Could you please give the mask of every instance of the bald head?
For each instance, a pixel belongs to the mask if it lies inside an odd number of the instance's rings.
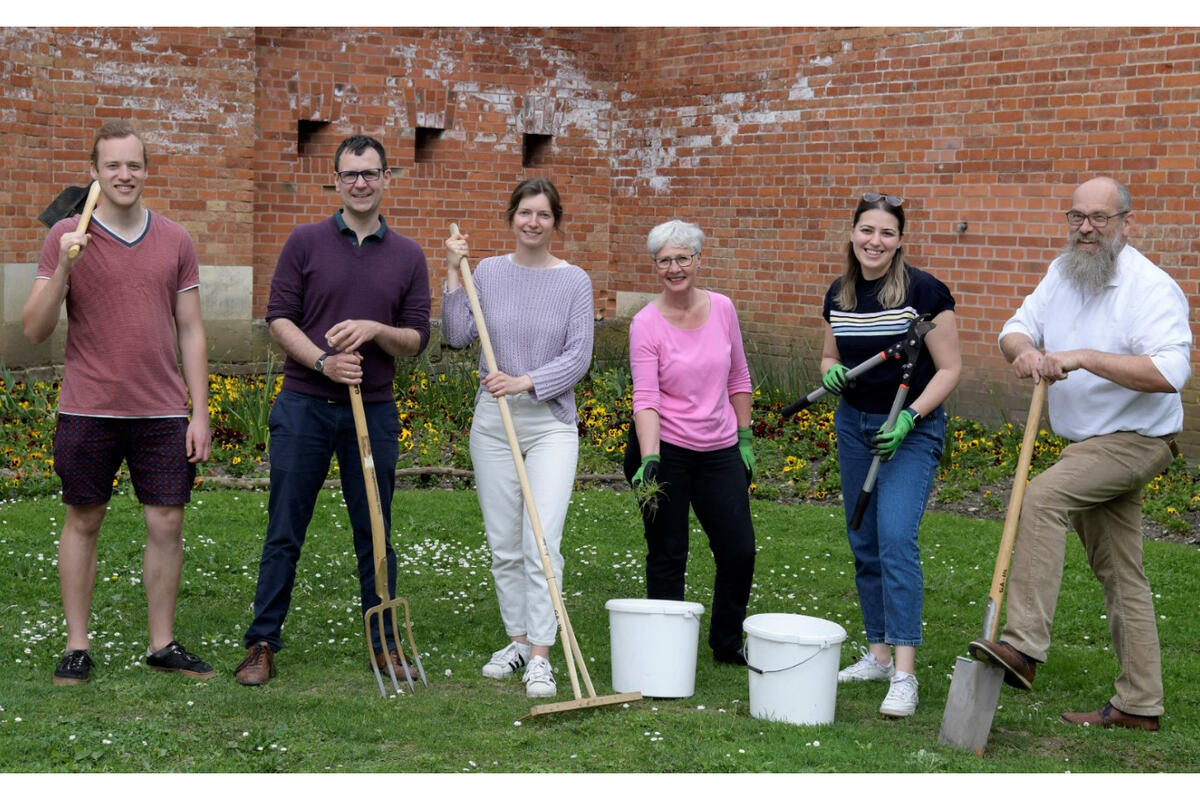
[[[1127,186],[1112,178],[1105,176],[1100,176],[1087,181],[1077,187],[1073,195],[1073,206],[1080,209],[1083,205],[1100,206],[1105,206],[1109,209],[1106,213],[1118,213],[1131,211],[1131,195]]]

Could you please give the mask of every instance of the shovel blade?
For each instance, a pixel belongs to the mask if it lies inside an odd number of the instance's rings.
[[[997,666],[961,656],[956,661],[938,740],[942,744],[957,748],[971,750],[982,757],[986,746],[1003,682],[1004,670]]]

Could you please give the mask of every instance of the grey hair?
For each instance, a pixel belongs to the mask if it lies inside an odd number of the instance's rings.
[[[705,235],[698,225],[675,219],[660,224],[653,228],[647,236],[647,247],[651,256],[656,256],[662,248],[671,245],[688,249],[694,254],[700,252],[704,243]]]
[[[1132,203],[1131,194],[1129,188],[1123,183],[1114,179],[1116,185],[1118,204],[1118,211],[1123,211],[1127,212],[1132,210]]]

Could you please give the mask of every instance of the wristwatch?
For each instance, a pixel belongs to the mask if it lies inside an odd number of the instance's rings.
[[[323,365],[329,354],[327,353],[322,353],[316,360],[314,364],[313,369],[318,372],[323,374]]]
[[[921,421],[922,416],[914,407],[910,406],[905,409],[905,410],[912,415],[914,426]]]

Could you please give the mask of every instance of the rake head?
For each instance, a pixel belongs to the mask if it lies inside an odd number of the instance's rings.
[[[396,693],[402,692],[399,677],[387,652],[389,642],[398,652],[404,677],[410,690],[415,690],[412,668],[401,643],[406,641],[408,649],[412,652],[418,678],[424,686],[428,686],[412,631],[410,611],[406,598],[399,597],[384,600],[369,609],[364,616],[366,641],[372,666],[382,697],[387,697],[379,662],[383,661]],[[404,615],[406,638],[402,638],[397,620],[400,609]],[[381,658],[377,658],[373,643],[376,638],[386,646]],[[373,637],[373,630],[379,634]]]

